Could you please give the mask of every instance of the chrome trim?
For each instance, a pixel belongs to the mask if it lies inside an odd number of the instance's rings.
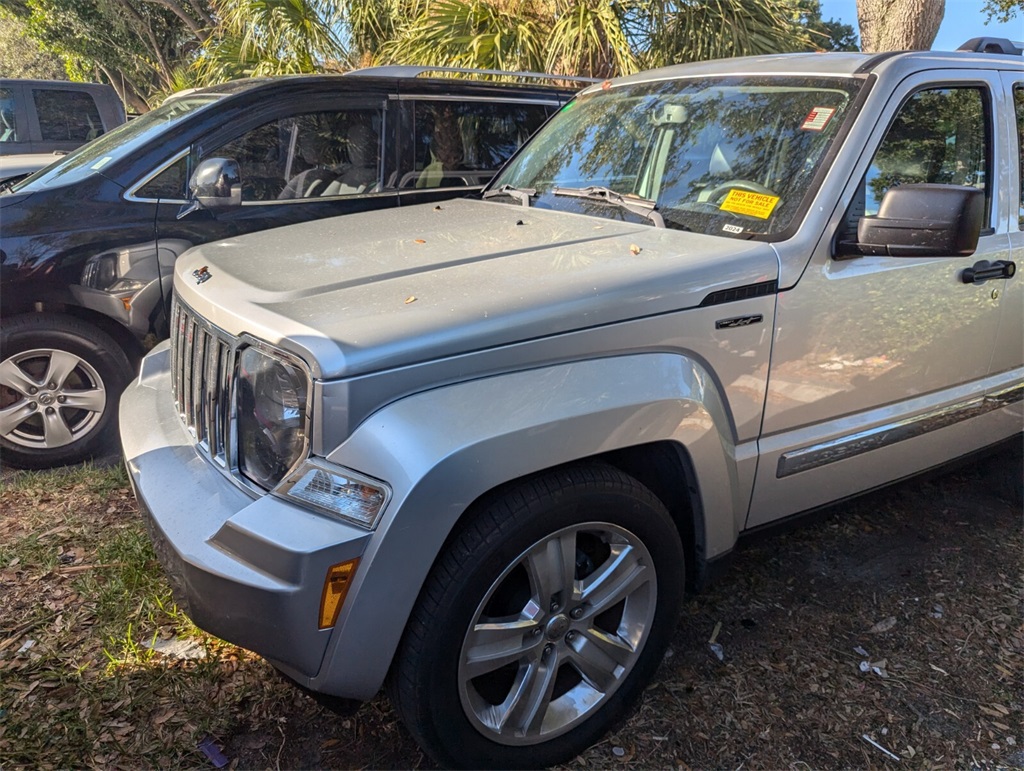
[[[380,191],[365,193],[357,193],[346,195],[322,196],[314,196],[306,198],[284,199],[277,199],[266,201],[247,201],[243,200],[240,205],[244,207],[248,206],[289,205],[318,202],[353,199],[358,198],[369,198],[387,196],[393,196],[396,191],[393,187]]]
[[[178,414],[195,441],[197,451],[242,489],[251,494],[264,494],[270,491],[257,485],[240,473],[238,465],[236,394],[238,358],[242,350],[253,347],[265,355],[286,361],[302,371],[306,380],[307,398],[304,417],[304,445],[297,462],[286,471],[285,478],[309,458],[311,444],[313,381],[306,363],[293,354],[281,350],[248,335],[233,336],[199,316],[192,309],[175,297],[172,303],[171,318],[171,355],[172,393]]]
[[[124,199],[132,202],[182,204],[189,203],[184,199],[145,198],[135,196],[135,192],[182,158],[189,154],[191,147],[187,147],[143,177],[128,189],[123,196]]]
[[[776,477],[781,478],[839,461],[873,450],[882,448],[909,439],[997,410],[1024,399],[1024,382],[967,401],[937,409],[912,417],[786,453],[779,458]]]
[[[404,93],[388,97],[397,101],[446,102],[487,102],[502,105],[510,103],[519,104],[537,104],[558,107],[563,103],[556,99],[536,97],[532,98],[502,98],[501,102],[496,102],[494,96],[457,96],[426,94],[409,94]]]

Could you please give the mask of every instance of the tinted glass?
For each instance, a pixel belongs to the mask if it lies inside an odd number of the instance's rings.
[[[776,77],[683,79],[613,87],[590,92],[566,106],[523,150],[492,186],[505,185],[536,190],[535,206],[632,221],[646,218],[627,207],[570,195],[589,187],[607,188],[625,197],[633,209],[653,206],[668,227],[730,237],[779,234],[807,209],[803,204],[860,87],[860,81],[851,79]]]
[[[174,163],[135,192],[135,197],[145,199],[165,199],[187,201],[186,189],[187,181],[188,156],[184,156]]]
[[[241,170],[243,202],[285,200],[362,194],[380,190],[380,142],[382,115],[381,109],[353,109],[342,111],[326,111],[281,117],[251,130],[221,146],[204,152],[204,157],[225,157],[238,161]]]
[[[91,95],[78,91],[51,89],[32,90],[42,140],[60,142],[88,142],[104,133],[102,122],[94,100]]]
[[[986,162],[988,157],[986,120],[983,102],[985,92],[981,88],[934,88],[916,93],[905,103],[887,132],[866,175],[865,214],[876,215],[884,193],[892,186],[911,183],[935,183],[973,186],[986,191],[987,198]]]
[[[12,89],[0,88],[0,142],[13,142],[18,141],[16,127],[15,106],[14,93]]]
[[[198,95],[175,99],[148,113],[124,124],[76,150],[57,163],[21,182],[12,189],[17,192],[26,192],[76,182],[98,172],[132,153],[147,143],[158,138],[171,127],[198,110],[216,101],[218,96]],[[168,147],[168,154],[172,155],[175,149]]]
[[[473,186],[485,184],[508,158],[532,135],[546,119],[551,108],[543,105],[506,103],[502,104],[479,102],[419,101],[414,106],[414,168],[405,170],[400,183],[400,187],[432,187]]]

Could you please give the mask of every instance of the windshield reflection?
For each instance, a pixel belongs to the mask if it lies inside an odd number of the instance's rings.
[[[767,236],[783,232],[793,220],[845,119],[862,82],[852,78],[777,77],[705,78],[620,86],[589,92],[565,107],[535,139],[527,145],[491,186],[493,192],[503,187],[537,190],[531,205],[609,218],[643,221],[642,212],[558,195],[558,189],[600,187],[624,196],[650,200],[668,227],[730,237]]]

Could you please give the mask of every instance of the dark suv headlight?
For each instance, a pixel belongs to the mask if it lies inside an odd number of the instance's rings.
[[[267,490],[274,488],[291,468],[307,455],[307,409],[310,379],[304,366],[284,355],[251,346],[240,353],[236,398],[238,465],[239,471],[252,482]]]

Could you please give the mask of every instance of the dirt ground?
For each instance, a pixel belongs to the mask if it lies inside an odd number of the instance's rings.
[[[567,766],[594,768],[681,768],[1024,767],[1024,519],[1019,496],[1022,467],[1020,453],[987,459],[883,490],[822,512],[792,528],[745,544],[722,579],[686,604],[668,655],[637,711],[628,722]],[[87,674],[53,672],[73,658],[53,655],[49,668],[13,655],[22,642],[12,634],[20,622],[0,615],[0,769],[6,765],[138,767],[211,766],[197,745],[213,741],[232,768],[430,768],[432,763],[419,752],[382,696],[347,716],[333,715],[275,677],[267,664],[235,648],[204,664],[162,664],[159,655],[139,666],[114,669],[117,691],[99,691]],[[68,715],[98,711],[103,727],[82,740],[74,756],[67,755],[68,739],[42,739],[30,753],[22,746],[35,734],[29,723],[47,722],[40,693],[72,690]],[[30,577],[42,595],[59,584],[61,566],[34,568],[0,564],[0,610],[31,617],[33,597],[20,589]],[[130,494],[123,488],[81,503],[73,516],[100,522],[105,532],[136,515]],[[11,491],[0,494],[0,523],[26,505]],[[86,629],[71,639],[100,656]],[[86,565],[92,559],[88,544],[74,555]],[[4,538],[26,538],[14,525]],[[91,693],[104,704],[85,704]],[[721,645],[721,661],[709,643]],[[141,639],[152,632],[128,630]]]

